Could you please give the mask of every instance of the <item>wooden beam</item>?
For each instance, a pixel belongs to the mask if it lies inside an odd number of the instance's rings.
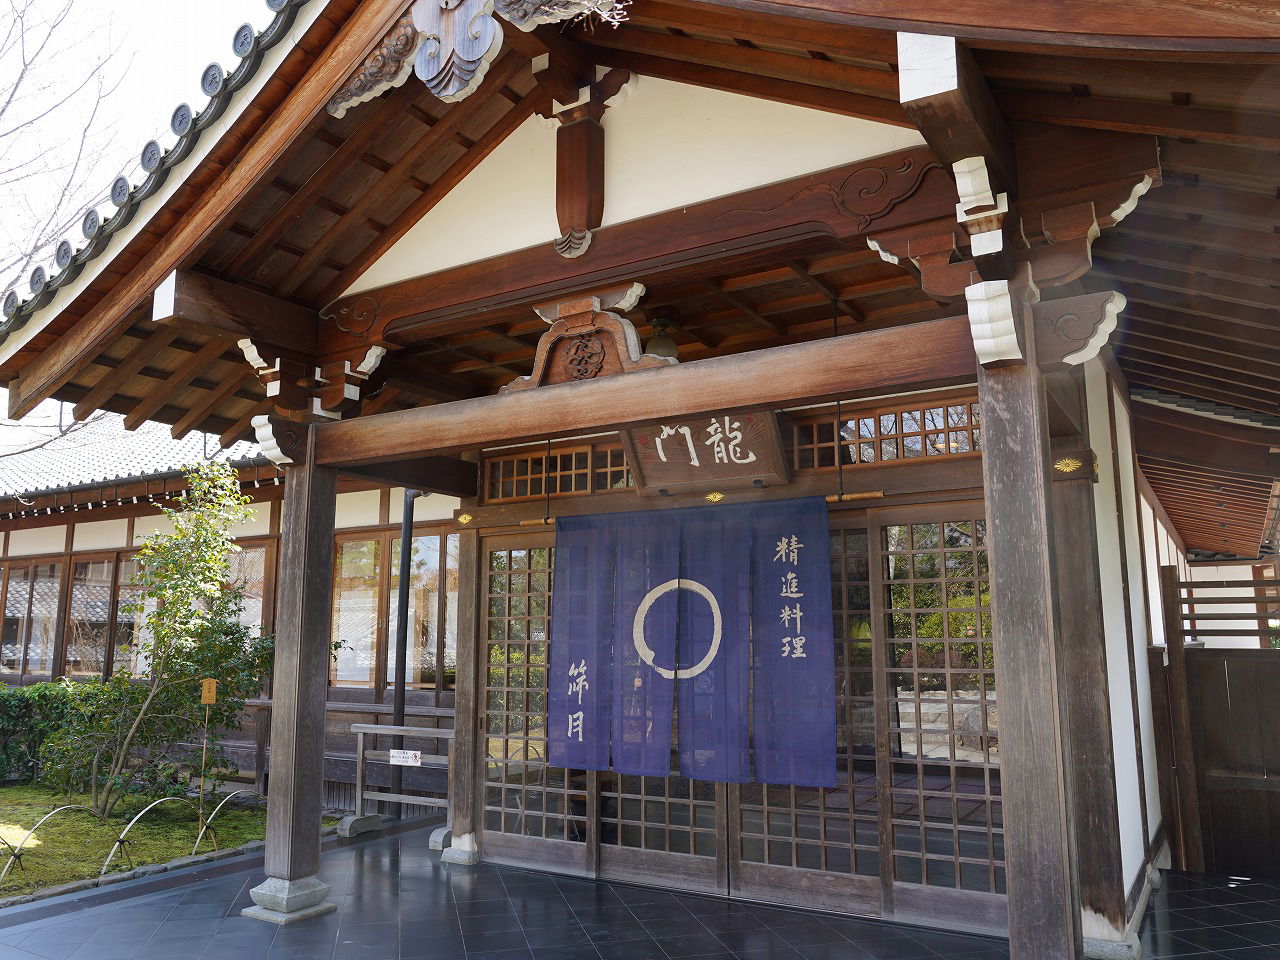
[[[189,328],[206,335],[232,340],[249,338],[278,347],[290,355],[310,358],[315,354],[318,317],[312,309],[248,288],[193,271],[181,269],[171,272],[157,288],[153,296],[152,320],[157,324]]]
[[[1196,215],[1212,222],[1225,223],[1258,231],[1272,231],[1280,219],[1280,199],[1275,196],[1208,186],[1190,186],[1170,184],[1152,192],[1144,198],[1143,206],[1152,210]],[[1185,225],[1179,234],[1190,233],[1194,236],[1194,228]]]
[[[587,48],[594,60],[607,66],[624,68],[636,73],[755,97],[785,104],[804,106],[823,111],[900,126],[910,126],[910,122],[899,104],[883,98],[724,68],[708,66],[665,57],[589,44]]]
[[[1201,219],[1192,220],[1177,216],[1165,216],[1152,213],[1144,202],[1138,210],[1106,233],[1122,237],[1133,237],[1189,243],[1200,249],[1212,249],[1242,256],[1262,257],[1273,260],[1280,259],[1280,236],[1267,229],[1249,229],[1234,225],[1228,226],[1208,222]],[[1165,188],[1148,195],[1154,199]]]
[[[669,280],[685,275],[703,282],[714,264],[777,256],[779,249],[824,246],[880,229],[891,229],[941,217],[954,218],[954,186],[927,148],[919,147],[605,227],[595,232],[589,256],[566,260],[545,244],[376,288],[333,304],[334,312],[368,299],[377,304],[377,321],[369,337],[403,345],[488,325],[493,312],[561,297],[591,287],[632,280],[649,283],[658,274]],[[871,195],[859,194],[854,185],[866,177],[885,184]]]
[[[381,39],[402,11],[380,3],[358,7],[326,49],[315,57],[315,65],[291,91],[263,129],[165,237],[154,253],[113,286],[110,296],[99,299],[77,324],[27,365],[9,385],[9,416],[18,420],[74,377],[83,364],[101,352],[118,330],[122,320],[157,288],[167,275],[185,263],[249,202],[254,186],[273,171],[300,134],[305,133],[352,70]]]
[[[316,426],[318,463],[344,467],[451,452],[498,443],[513,443],[594,429],[610,429],[729,409],[765,409],[801,401],[815,402],[886,389],[950,385],[972,379],[974,358],[967,317],[920,323],[908,339],[895,330],[880,330],[661,368],[431,406]]]
[[[486,109],[494,92],[509,82],[522,70],[527,69],[527,61],[512,51],[494,63],[485,77],[482,89],[460,104],[453,104],[438,122],[410,147],[374,185],[357,196],[348,211],[326,230],[320,239],[313,243],[291,269],[283,282],[277,284],[277,293],[286,297],[302,286],[338,243],[345,242],[360,228],[368,213],[401,188],[430,155],[470,123]]]
[[[1109,260],[1129,260],[1150,265],[1176,268],[1187,273],[1186,285],[1197,285],[1199,275],[1204,274],[1257,285],[1274,291],[1274,286],[1280,283],[1280,263],[1254,256],[1242,256],[1201,249],[1197,245],[1193,235],[1167,237],[1164,241],[1134,238],[1107,231],[1093,246],[1093,254]]]
[[[122,361],[104,375],[73,408],[73,418],[77,421],[84,420],[119,391],[121,387],[162,351],[171,345],[181,331],[173,328],[161,329],[154,332],[133,349]]]
[[[1081,46],[1166,51],[1248,51],[1275,52],[1274,39],[1280,31],[1280,11],[1255,4],[1233,4],[1231,8],[1208,4],[1182,4],[1174,18],[1162,0],[1132,0],[1121,13],[1107,5],[1082,7],[1065,22],[1056,9],[1014,0],[973,0],[959,5],[947,0],[928,0],[907,7],[892,0],[708,0],[707,4],[723,9],[727,18],[738,11],[769,14],[784,20],[793,18],[817,22],[859,26],[892,31],[929,32],[1018,43],[1041,43],[1071,49]]]
[[[1280,477],[1280,454],[1270,452],[1271,446],[1239,442],[1238,436],[1243,431],[1253,431],[1245,426],[1191,416],[1186,418],[1166,417],[1161,414],[1173,412],[1142,404],[1140,409],[1134,409],[1134,428],[1136,447],[1140,455],[1200,468],[1221,470],[1262,477]],[[1209,429],[1195,429],[1196,425],[1187,425],[1188,420],[1203,420]],[[1258,432],[1269,434],[1271,443],[1275,442],[1274,432],[1257,428]],[[1176,425],[1178,419],[1184,420],[1181,425]]]
[[[725,291],[719,283],[709,282],[706,286],[707,290],[720,299],[729,304],[738,312],[766,329],[771,330],[776,336],[783,337],[787,334],[785,324],[767,317],[760,313],[754,305],[741,296]]]
[[[466,499],[478,496],[478,465],[473,462],[445,456],[428,456],[411,461],[374,464],[344,468],[343,473],[370,479],[389,486],[399,486]]]
[[[124,425],[127,430],[137,429],[166,403],[171,401],[185,390],[195,376],[215,363],[226,351],[228,345],[225,340],[215,339],[190,356],[162,382],[154,387],[137,403],[124,420]]]
[[[845,297],[837,290],[825,281],[811,273],[808,267],[803,261],[793,260],[788,265],[791,270],[806,283],[831,301],[842,310],[851,319],[858,323],[865,322],[866,317],[860,307],[850,299]]]
[[[898,78],[891,69],[851,65],[832,60],[817,59],[806,54],[796,55],[660,32],[625,27],[619,30],[597,31],[591,35],[592,45],[602,47],[804,84],[848,91],[894,103],[898,98]]]
[[[190,409],[170,430],[174,439],[180,439],[193,429],[197,429],[226,402],[230,400],[240,389],[252,382],[256,382],[256,376],[252,371],[246,368],[237,375],[233,375],[227,378],[217,390],[209,391],[204,399],[194,404]]]
[[[1280,147],[1280,119],[1275,114],[1173,104],[1166,102],[1073,96],[1065,93],[1000,90],[995,98],[1008,119],[1113,131],[1193,138],[1214,142],[1260,146],[1274,149]]]
[[[1177,822],[1180,835],[1174,839],[1175,866],[1185,871],[1204,872],[1206,863],[1200,810],[1199,789],[1191,718],[1182,616],[1183,606],[1178,570],[1175,565],[1160,566],[1160,583],[1168,663],[1167,678],[1172,741],[1176,772]]]
[[[1014,319],[1024,330],[1026,361],[993,368],[979,367],[984,480],[993,617],[993,644],[1000,685],[1000,744],[1011,957],[1033,960],[1077,960],[1081,955],[1080,891],[1075,863],[1075,780],[1070,767],[1076,750],[1070,739],[1073,717],[1066,685],[1073,674],[1061,628],[1057,537],[1052,502],[1044,379],[1036,361],[1034,325],[1023,297],[1014,290]]]
[[[536,111],[546,98],[544,92],[535,88],[509,110],[456,161],[351,260],[323,290],[317,298],[317,302],[328,303],[339,297],[375,262],[414,226],[487,156]]]
[[[363,119],[360,125],[307,179],[248,241],[225,268],[222,274],[229,279],[251,277],[272,247],[294,227],[337,178],[345,174],[379,138],[388,134],[407,113],[408,108],[422,91],[419,85],[410,80],[379,100],[374,108],[360,110]]]

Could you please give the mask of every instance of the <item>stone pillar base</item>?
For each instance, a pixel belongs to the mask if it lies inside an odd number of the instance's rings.
[[[441,856],[441,862],[465,865],[473,865],[479,862],[479,853],[474,833],[453,836],[450,846],[444,850]]]
[[[286,925],[336,910],[336,904],[324,900],[331,887],[314,876],[293,880],[269,877],[261,884],[251,889],[250,894],[256,905],[242,910],[244,916],[282,925]]]
[[[1083,948],[1084,956],[1093,960],[1139,960],[1142,956],[1142,948],[1140,942],[1135,934],[1130,933],[1122,940],[1113,940],[1085,937],[1083,941]]]

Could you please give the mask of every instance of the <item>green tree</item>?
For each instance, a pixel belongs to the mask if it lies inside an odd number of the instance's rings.
[[[164,509],[174,532],[157,532],[146,540],[138,555],[137,598],[130,611],[144,617],[133,649],[116,657],[133,668],[118,669],[111,678],[80,681],[63,680],[69,701],[67,723],[47,739],[41,751],[45,778],[66,789],[90,792],[96,810],[106,816],[127,793],[170,793],[187,789],[192,777],[225,769],[226,761],[220,746],[221,732],[238,728],[245,700],[259,691],[270,664],[271,643],[242,622],[243,588],[229,581],[231,555],[238,550],[231,537],[233,527],[253,516],[231,466],[210,460],[186,469],[187,488],[173,507]],[[207,715],[200,701],[200,681],[208,676],[218,680],[218,701],[208,713],[209,752],[202,768],[200,745]]]

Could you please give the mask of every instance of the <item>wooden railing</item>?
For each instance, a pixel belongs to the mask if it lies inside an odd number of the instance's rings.
[[[372,762],[390,763],[390,750],[365,749],[365,737],[391,736],[414,740],[445,740],[448,746],[444,755],[427,754],[420,757],[420,767],[435,767],[451,772],[453,761],[453,746],[454,730],[447,728],[431,728],[358,723],[351,725],[351,730],[356,736],[356,771],[355,780],[356,816],[364,815],[367,800],[444,808],[448,808],[448,798],[367,789],[367,763]]]
[[[1280,641],[1280,602],[1274,594],[1280,584],[1273,580],[1250,580],[1233,581],[1183,581],[1178,584],[1180,613],[1185,637],[1189,641],[1247,640],[1251,646],[1273,649]]]

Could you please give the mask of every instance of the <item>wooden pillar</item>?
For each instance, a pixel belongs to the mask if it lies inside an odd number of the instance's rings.
[[[1065,691],[1067,653],[1060,637],[1044,376],[1036,365],[1035,334],[1030,307],[1037,293],[1025,274],[1018,280],[977,283],[967,290],[976,350],[981,363],[978,371],[996,664],[999,687],[999,720],[1011,958],[1015,960],[1075,960],[1081,956],[1080,899],[1073,854],[1071,782],[1067,772],[1069,716]]]
[[[453,755],[448,791],[450,806],[451,844],[442,855],[442,861],[458,863],[476,863],[479,857],[476,839],[478,811],[477,796],[480,763],[484,740],[480,733],[477,695],[479,671],[485,642],[478,634],[478,610],[481,601],[479,543],[478,532],[470,529],[459,532],[459,574],[454,726]]]
[[[1136,938],[1126,937],[1126,882],[1122,863],[1108,677],[1108,667],[1093,492],[1094,479],[1093,454],[1082,437],[1054,443],[1051,490],[1054,561],[1058,594],[1059,626],[1065,672],[1059,680],[1066,699],[1070,751],[1066,756],[1066,773],[1071,786],[1076,861],[1079,878],[1083,938],[1113,943],[1126,940],[1133,951]]]
[[[1179,843],[1174,846],[1181,851],[1180,869],[1203,873],[1206,867],[1190,709],[1190,698],[1187,674],[1182,604],[1179,572],[1177,566],[1165,565],[1159,568],[1168,662],[1167,676],[1170,723],[1172,734],[1176,800],[1178,807]]]
[[[256,905],[243,910],[245,915],[285,925],[336,908],[325,900],[330,887],[316,877],[319,868],[326,697],[330,658],[330,626],[337,472],[314,464],[314,447],[308,436],[305,457],[298,457],[285,471],[278,610],[272,690],[271,771],[265,858],[266,881],[250,891]]]

